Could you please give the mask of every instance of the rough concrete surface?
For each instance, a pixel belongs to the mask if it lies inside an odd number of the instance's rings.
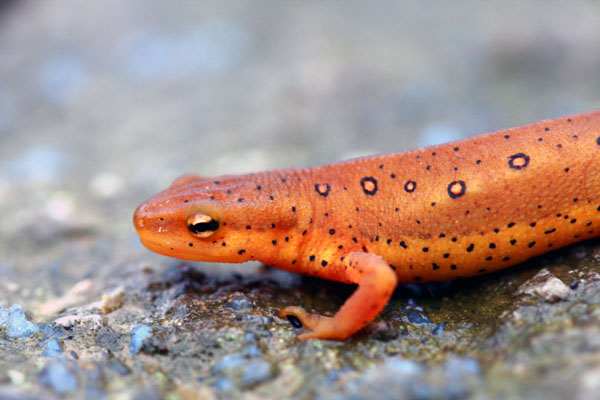
[[[589,1],[422,2],[324,2],[240,1],[236,2],[32,0],[0,2],[0,320],[0,399],[139,399],[245,398],[348,399],[370,398],[409,399],[467,398],[596,399],[600,388],[600,242],[593,240],[554,252],[507,271],[458,283],[401,286],[377,321],[348,342],[295,341],[296,329],[275,314],[284,305],[298,305],[331,315],[351,293],[353,287],[299,276],[255,264],[233,265],[182,262],[152,254],[140,245],[130,220],[135,207],[184,171],[212,175],[283,167],[315,165],[361,155],[406,150],[600,106],[600,3]]]

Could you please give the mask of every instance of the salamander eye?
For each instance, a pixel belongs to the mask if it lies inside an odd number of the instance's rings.
[[[216,232],[219,227],[219,222],[208,215],[204,214],[197,214],[187,219],[187,227],[190,233],[194,236],[198,238],[208,238]]]

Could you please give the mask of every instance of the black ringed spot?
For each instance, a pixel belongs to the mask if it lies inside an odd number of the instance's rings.
[[[524,153],[517,153],[515,154],[510,156],[508,165],[509,163],[510,168],[518,170],[522,169],[528,166],[530,159],[530,157]]]
[[[458,181],[454,181],[449,184],[447,189],[448,191],[449,196],[454,199],[461,197],[466,191],[466,185],[464,181],[460,180]]]
[[[327,197],[330,191],[330,185],[327,183],[323,183],[325,184],[315,184],[315,189],[318,194],[324,197]]]
[[[417,186],[417,184],[415,181],[409,180],[405,183],[404,187],[405,191],[409,193],[411,193],[415,191]]]
[[[362,188],[366,195],[375,195],[378,189],[377,185],[377,181],[375,178],[367,176],[368,177],[363,177],[360,182]]]

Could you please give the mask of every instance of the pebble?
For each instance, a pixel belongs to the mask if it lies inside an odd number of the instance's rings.
[[[410,311],[406,316],[408,321],[413,324],[432,324],[432,323],[429,319],[424,313],[416,311]]]
[[[267,361],[263,359],[258,358],[256,359],[251,359],[245,366],[243,375],[241,380],[242,384],[246,386],[255,385],[263,382],[271,378],[272,374],[272,370],[271,366]]]
[[[73,392],[77,389],[77,383],[75,375],[71,371],[62,361],[51,361],[42,369],[39,375],[40,383],[45,386],[52,388],[58,395],[62,395]]]
[[[229,378],[223,377],[221,377],[216,380],[213,386],[216,390],[221,392],[223,391],[227,391],[232,390],[234,386],[232,382]]]
[[[520,286],[516,293],[520,294],[524,294],[540,298],[550,303],[554,303],[568,298],[571,292],[570,288],[546,269],[542,269],[540,272]]]
[[[14,304],[8,309],[0,307],[0,326],[7,327],[7,336],[10,338],[21,338],[28,337],[39,330],[37,325],[29,321],[20,304]]]
[[[446,324],[447,323],[443,322],[438,324],[433,328],[432,333],[432,335],[436,336],[438,335],[445,330],[446,326]]]
[[[218,373],[227,371],[232,370],[240,366],[244,363],[246,359],[242,354],[235,353],[231,354],[225,356],[219,361],[211,368],[212,373]]]
[[[64,354],[61,346],[57,339],[51,338],[53,339],[49,339],[42,353],[42,356],[47,357],[58,357]]]
[[[153,329],[149,326],[144,324],[139,324],[130,331],[131,341],[129,348],[131,354],[134,355],[138,353],[142,347],[145,340],[151,337]]]

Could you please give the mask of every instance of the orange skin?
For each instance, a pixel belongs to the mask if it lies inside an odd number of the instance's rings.
[[[438,281],[470,277],[506,268],[548,251],[600,235],[600,111],[537,123],[405,153],[369,157],[307,169],[288,169],[241,175],[230,175],[212,178],[187,175],[178,179],[167,189],[141,205],[135,212],[134,223],[143,244],[150,249],[163,255],[192,260],[238,263],[253,260],[294,272],[359,285],[357,289],[334,316],[330,318],[308,313],[299,307],[286,307],[278,315],[296,318],[309,330],[298,337],[302,340],[314,338],[344,340],[369,323],[386,305],[398,283]]]

